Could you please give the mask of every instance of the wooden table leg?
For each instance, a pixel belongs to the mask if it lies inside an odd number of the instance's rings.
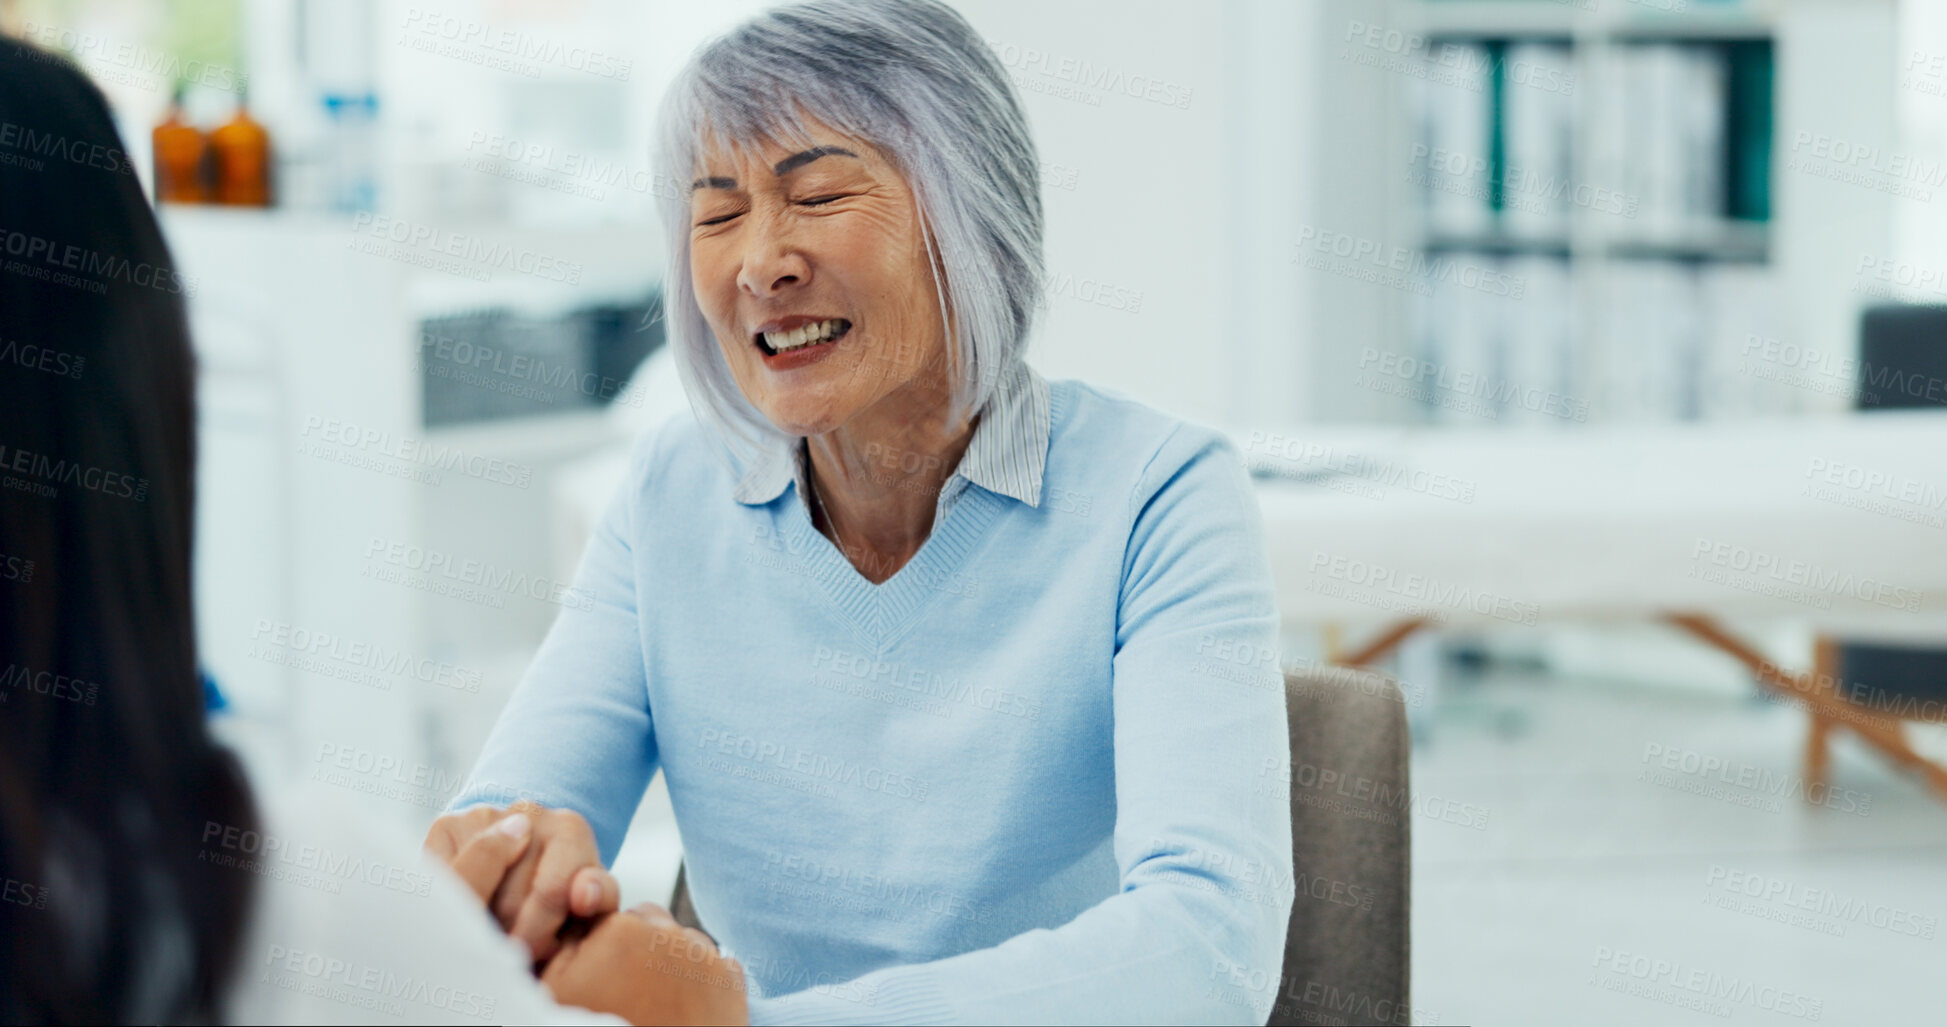
[[[1833,722],[1816,713],[1810,713],[1809,718],[1804,773],[1806,788],[1806,799],[1810,801],[1810,794],[1813,789],[1826,783],[1830,754],[1829,741]]]
[[[1342,664],[1344,630],[1336,621],[1324,625],[1322,629],[1322,640],[1325,662],[1335,664]]]
[[[1687,614],[1665,616],[1664,620],[1732,656],[1749,669],[1763,687],[1803,702],[1812,716],[1830,721],[1828,729],[1845,726],[1901,767],[1918,774],[1941,796],[1947,799],[1947,770],[1919,755],[1906,743],[1899,722],[1866,711],[1833,695],[1836,676],[1826,675],[1823,684],[1815,674],[1787,674],[1749,645],[1729,633],[1707,616]]]
[[[1812,787],[1826,785],[1830,762],[1830,740],[1834,722],[1812,709],[1808,714],[1808,728],[1805,756],[1805,777],[1808,799]],[[1816,639],[1814,649],[1814,690],[1823,691],[1830,685],[1836,690],[1836,683],[1839,677],[1839,649],[1836,641],[1823,634]]]
[[[1329,653],[1327,658],[1345,667],[1362,667],[1388,654],[1406,639],[1430,622],[1422,617],[1398,622],[1361,648],[1348,655],[1341,656],[1336,653]]]

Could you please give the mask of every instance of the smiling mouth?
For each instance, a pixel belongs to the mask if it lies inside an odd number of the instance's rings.
[[[831,319],[799,327],[786,332],[762,333],[753,336],[754,343],[768,356],[786,353],[824,343],[834,343],[846,335],[852,327],[852,323],[844,319]]]

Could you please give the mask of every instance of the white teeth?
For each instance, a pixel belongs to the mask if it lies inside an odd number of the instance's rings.
[[[837,332],[842,321],[834,319],[803,326],[784,333],[765,333],[764,340],[772,349],[781,352],[828,339]]]

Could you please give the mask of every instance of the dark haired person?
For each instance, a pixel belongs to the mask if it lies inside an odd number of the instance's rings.
[[[522,1022],[611,1019],[554,1001],[621,1015],[636,1023],[742,1021],[742,970],[653,908],[584,920],[535,982],[524,952],[491,927],[482,903],[533,842],[529,818],[514,815],[443,856],[455,873],[416,860],[410,839],[388,845],[334,799],[255,790],[236,761],[207,731],[195,648],[190,586],[194,455],[193,369],[179,278],[128,162],[74,164],[33,153],[123,152],[101,94],[65,63],[0,36],[0,159],[0,192],[0,398],[0,800],[0,1022]],[[385,869],[344,879],[308,870],[326,858]],[[686,956],[675,975],[643,972],[657,954]]]

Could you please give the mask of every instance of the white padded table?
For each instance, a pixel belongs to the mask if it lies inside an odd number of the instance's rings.
[[[1947,796],[1947,771],[1914,753],[1896,721],[1862,712],[1834,695],[1833,646],[1820,645],[1822,665],[1809,674],[1785,673],[1720,626],[1716,618],[1787,617],[1849,639],[1947,644],[1947,411],[1879,411],[1826,418],[1542,431],[1479,429],[1307,429],[1233,432],[1254,468],[1282,476],[1258,483],[1282,614],[1288,625],[1383,626],[1374,638],[1332,657],[1348,664],[1370,663],[1420,627],[1541,623],[1551,620],[1662,619],[1740,660],[1763,685],[1803,700],[1812,716],[1807,778],[1823,777],[1826,734],[1842,725]]]
[[[1828,418],[1544,431],[1456,429],[1306,429],[1233,433],[1255,469],[1310,479],[1258,481],[1283,615],[1289,624],[1390,622],[1419,612],[1451,624],[1648,617],[1677,612],[1790,617],[1850,635],[1947,641],[1947,411],[1902,411]]]

